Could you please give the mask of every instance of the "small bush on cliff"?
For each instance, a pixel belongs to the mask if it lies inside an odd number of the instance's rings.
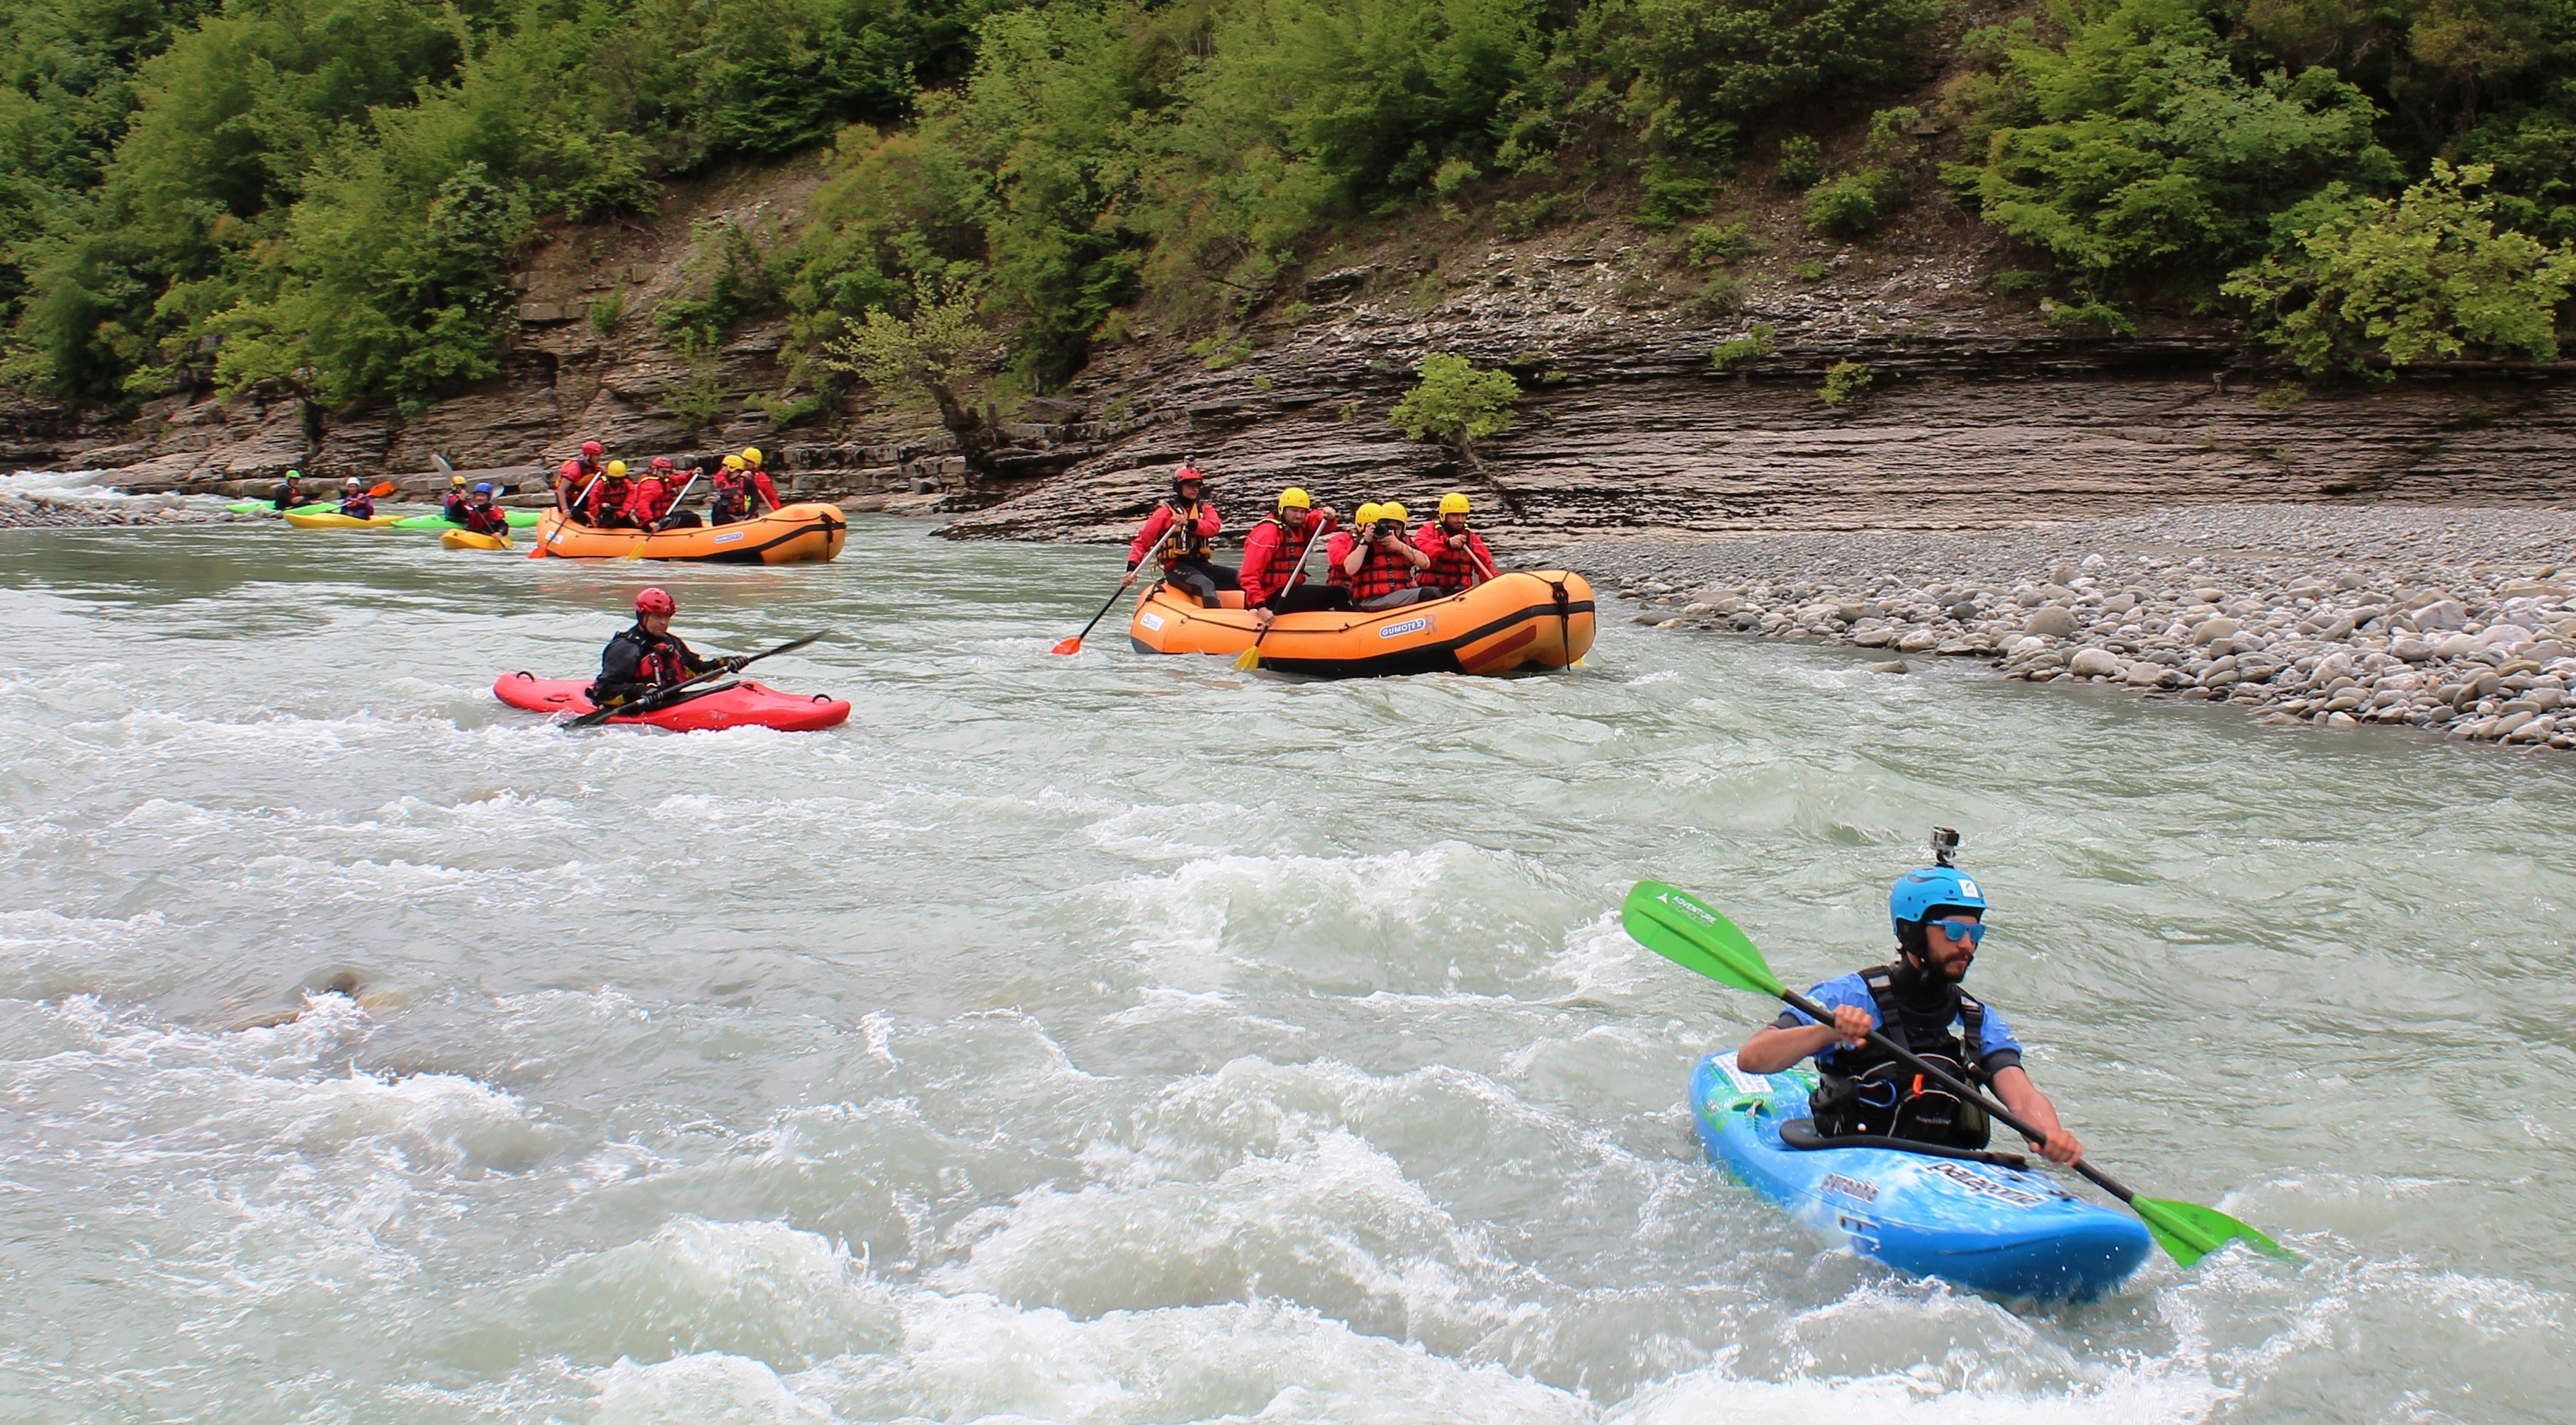
[[[1518,381],[1507,371],[1478,371],[1464,356],[1436,353],[1425,356],[1417,369],[1420,379],[1416,387],[1397,401],[1390,412],[1390,422],[1410,439],[1436,441],[1468,455],[1476,441],[1504,433],[1514,425],[1513,405],[1519,394]]]
[[[846,323],[843,335],[827,344],[819,363],[830,370],[855,374],[886,395],[928,395],[972,472],[979,471],[995,437],[964,395],[966,383],[999,354],[1001,342],[980,318],[980,291],[969,277],[954,277],[937,283],[926,279],[916,285],[907,314],[899,316],[881,307]]]
[[[1776,349],[1774,344],[1775,328],[1769,323],[1756,323],[1742,336],[1730,339],[1716,346],[1712,353],[1712,365],[1718,372],[1725,372],[1744,362],[1772,354]]]
[[[1827,369],[1819,397],[1827,406],[1840,407],[1858,398],[1870,384],[1873,378],[1870,368],[1865,363],[1843,360],[1831,364]]]
[[[1774,180],[1781,186],[1801,191],[1811,188],[1824,179],[1826,170],[1821,143],[1809,135],[1793,135],[1781,140]]]
[[[2496,230],[2496,199],[2482,190],[2494,174],[2487,164],[2458,169],[2436,159],[2430,176],[2394,201],[2372,200],[2299,236],[2294,249],[2241,270],[2222,289],[2253,304],[2254,329],[2312,375],[2337,368],[2386,376],[2389,368],[2483,351],[2518,352],[2540,362],[2557,356],[2557,315],[2576,283],[2576,250],[2563,243],[2554,249],[2523,233]]]

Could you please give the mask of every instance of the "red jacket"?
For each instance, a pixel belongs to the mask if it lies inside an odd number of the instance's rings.
[[[1247,606],[1259,605],[1290,585],[1304,556],[1318,533],[1330,527],[1324,514],[1310,510],[1293,531],[1286,529],[1275,515],[1258,520],[1248,533],[1239,572]]]
[[[1341,529],[1331,535],[1326,545],[1327,561],[1326,585],[1349,588],[1350,577],[1345,570],[1344,563],[1358,536],[1350,529]]]
[[[1484,581],[1494,568],[1491,554],[1479,535],[1469,530],[1466,549],[1452,550],[1448,543],[1449,536],[1436,519],[1424,524],[1415,536],[1414,545],[1433,559],[1433,564],[1419,573],[1419,584],[1447,593],[1471,588]]]
[[[782,504],[767,471],[761,467],[750,467],[746,472],[753,488],[770,509],[782,508]],[[755,508],[754,514],[762,512]]]
[[[1131,570],[1139,566],[1148,555],[1156,552],[1166,532],[1172,529],[1176,514],[1169,502],[1159,504],[1130,545],[1126,566]],[[1186,546],[1179,557],[1206,557],[1212,541],[1222,528],[1221,516],[1212,504],[1202,501],[1196,506],[1196,516],[1189,523],[1183,542]]]
[[[662,518],[669,511],[675,491],[657,476],[648,475],[633,482],[624,509],[626,516],[640,525],[648,525]]]
[[[576,502],[582,498],[586,489],[603,470],[603,466],[591,463],[585,456],[564,461],[558,472],[557,493],[558,507],[568,512],[573,512]]]
[[[504,511],[497,506],[469,504],[456,521],[470,532],[508,537],[509,529]]]
[[[624,513],[632,493],[632,486],[628,482],[603,479],[593,485],[583,508],[585,522],[598,527],[602,522],[602,517],[610,513]]]

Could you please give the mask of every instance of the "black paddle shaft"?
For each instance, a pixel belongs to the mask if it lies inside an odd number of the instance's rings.
[[[1120,587],[1112,593],[1109,598],[1075,638],[1077,643],[1085,638],[1124,594],[1128,586],[1123,583]]]
[[[619,715],[632,716],[659,710],[679,700],[676,695],[698,683],[734,672],[764,658],[796,650],[818,641],[825,634],[817,633],[737,660],[719,660],[717,665],[680,683],[638,699],[634,703],[598,709],[565,723],[565,728],[582,728],[596,725]]]
[[[1868,1042],[1886,1051],[1954,1093],[1975,1102],[2033,1143],[2045,1143],[2046,1135],[1974,1087],[1873,1029],[1868,1036]],[[2133,1200],[2133,1191],[2081,1160],[2069,1166],[2125,1204]],[[1784,989],[1780,997],[1784,1002],[1829,1028],[1833,1022],[1833,1013],[1804,995]]]

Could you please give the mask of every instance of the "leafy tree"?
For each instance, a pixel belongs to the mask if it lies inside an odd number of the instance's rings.
[[[2375,199],[2300,236],[2295,252],[2266,259],[2233,275],[2223,291],[2253,304],[2256,330],[2310,374],[2340,369],[2377,374],[2428,359],[2456,358],[2472,351],[2516,351],[2540,362],[2557,356],[2557,316],[2576,283],[2576,248],[2564,243],[2552,248],[2523,233],[2496,229],[2496,199],[2479,191],[2493,175],[2484,164],[2456,170],[2437,158],[2430,175],[2393,202]]]
[[[1955,166],[1947,176],[1991,224],[2050,255],[2079,282],[2113,288],[2166,285],[2191,290],[2267,247],[2276,217],[2307,203],[2311,213],[2397,180],[2397,163],[2372,133],[2380,112],[2360,90],[2327,70],[2241,72],[2200,0],[2121,0],[2100,18],[2077,24],[2061,50],[2026,38],[2012,47],[2009,71],[2036,121],[1997,129],[1983,164]]]
[[[979,290],[971,278],[957,277],[940,283],[925,279],[917,284],[908,314],[899,316],[881,307],[869,310],[862,320],[845,320],[845,334],[828,345],[821,361],[829,368],[855,374],[888,395],[909,391],[929,396],[966,460],[970,474],[983,471],[998,438],[964,396],[964,388],[999,351],[1001,343],[979,317]]]
[[[1433,440],[1448,448],[1494,488],[1515,518],[1522,512],[1517,496],[1485,467],[1475,443],[1509,431],[1516,421],[1513,406],[1519,395],[1518,383],[1508,370],[1478,371],[1468,359],[1454,354],[1435,353],[1426,355],[1417,368],[1419,383],[1392,406],[1389,421],[1410,440]]]

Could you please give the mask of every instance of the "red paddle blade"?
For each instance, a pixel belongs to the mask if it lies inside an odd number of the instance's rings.
[[[368,491],[369,497],[382,497],[394,493],[397,487],[394,482],[388,481],[377,484]]]
[[[1079,636],[1074,636],[1061,641],[1052,648],[1052,653],[1058,655],[1071,655],[1079,652],[1083,639]]]

